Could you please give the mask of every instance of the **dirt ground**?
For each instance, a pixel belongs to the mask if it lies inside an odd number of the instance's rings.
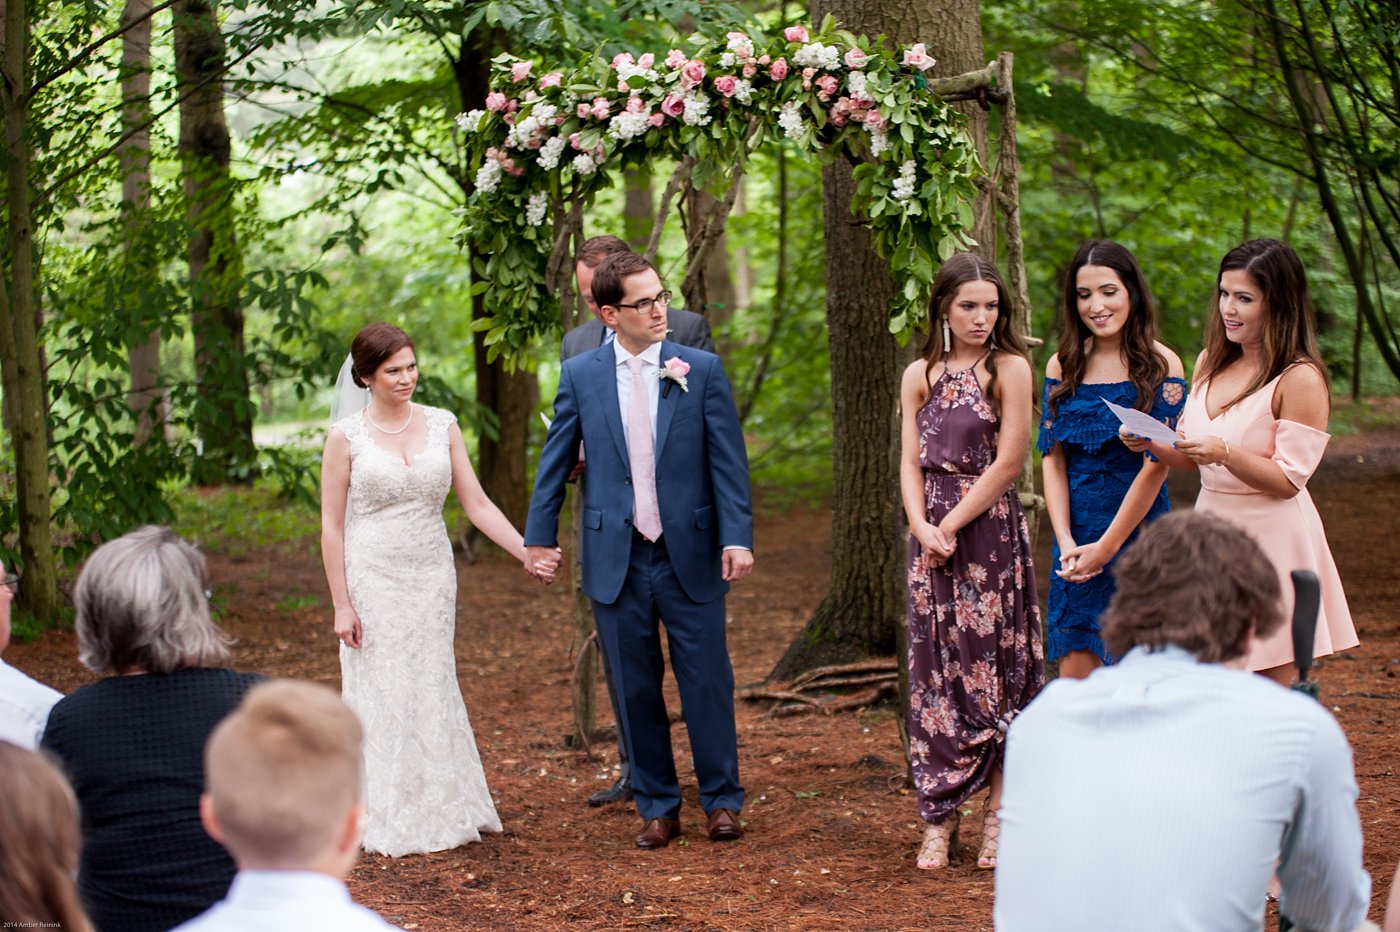
[[[738,721],[748,836],[737,844],[710,844],[685,760],[685,727],[678,725],[674,736],[686,791],[682,840],[659,852],[642,852],[632,845],[640,821],[629,807],[586,808],[584,798],[613,779],[614,747],[597,747],[594,761],[563,743],[571,727],[572,614],[566,588],[542,590],[503,558],[459,565],[458,671],[488,777],[506,830],[460,850],[398,859],[364,856],[349,881],[355,898],[407,929],[605,929],[651,927],[679,930],[899,929],[990,930],[995,877],[975,869],[982,798],[973,798],[958,861],[945,873],[917,871],[913,857],[921,829],[904,775],[894,710],[768,719],[768,703],[739,704]],[[1397,739],[1392,719],[1400,693],[1400,619],[1393,605],[1400,586],[1394,535],[1400,515],[1400,425],[1336,439],[1312,484],[1359,628],[1362,646],[1325,664],[1322,692],[1354,744],[1367,867],[1374,878],[1372,918],[1379,922],[1400,851]],[[237,643],[237,668],[339,684],[338,662],[316,542],[310,540],[238,556],[209,551],[217,601]],[[830,555],[829,513],[814,508],[760,516],[757,572],[729,597],[731,653],[740,685],[762,680],[827,589]],[[12,646],[5,659],[65,692],[92,679],[78,664],[72,632],[50,631],[34,643]],[[1043,598],[1050,537],[1047,524],[1038,537],[1038,560]],[[1173,500],[1189,505],[1195,492],[1177,475]],[[610,718],[600,693],[600,720]]]

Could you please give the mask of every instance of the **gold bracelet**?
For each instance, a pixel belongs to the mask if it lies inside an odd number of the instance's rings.
[[[1225,451],[1224,459],[1222,461],[1222,466],[1228,466],[1228,462],[1230,454],[1230,449],[1227,441],[1222,438],[1222,442],[1224,443]]]

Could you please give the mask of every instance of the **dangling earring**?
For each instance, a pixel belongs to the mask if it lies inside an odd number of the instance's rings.
[[[950,353],[952,346],[951,328],[947,316],[942,321],[942,327],[943,347],[945,354]]]
[[[988,349],[990,351],[994,351],[997,349],[997,345],[994,332],[989,334]]]

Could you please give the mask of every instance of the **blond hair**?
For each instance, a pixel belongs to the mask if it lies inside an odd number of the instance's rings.
[[[292,869],[306,866],[335,845],[349,812],[361,801],[363,730],[357,717],[333,690],[322,685],[283,680],[262,684],[252,688],[238,708],[215,729],[205,749],[206,789],[224,843],[239,865],[273,869]]]
[[[29,926],[57,925],[64,929],[91,932],[92,927],[80,904],[73,878],[78,865],[81,839],[76,798],[60,771],[43,755],[0,740],[0,846],[0,917],[6,925]]]

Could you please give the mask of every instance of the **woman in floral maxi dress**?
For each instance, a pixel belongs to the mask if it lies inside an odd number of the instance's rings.
[[[901,492],[911,531],[908,628],[911,751],[921,816],[928,824],[918,855],[920,869],[945,868],[956,845],[960,804],[987,785],[979,868],[996,867],[1001,769],[1008,723],[1036,694],[1044,681],[1041,629],[1027,523],[1014,487],[1027,451],[1032,414],[1032,378],[1022,339],[1012,330],[1007,292],[994,266],[974,254],[957,254],[942,265],[932,287],[931,334],[922,356],[905,370],[901,387],[902,429]]]

